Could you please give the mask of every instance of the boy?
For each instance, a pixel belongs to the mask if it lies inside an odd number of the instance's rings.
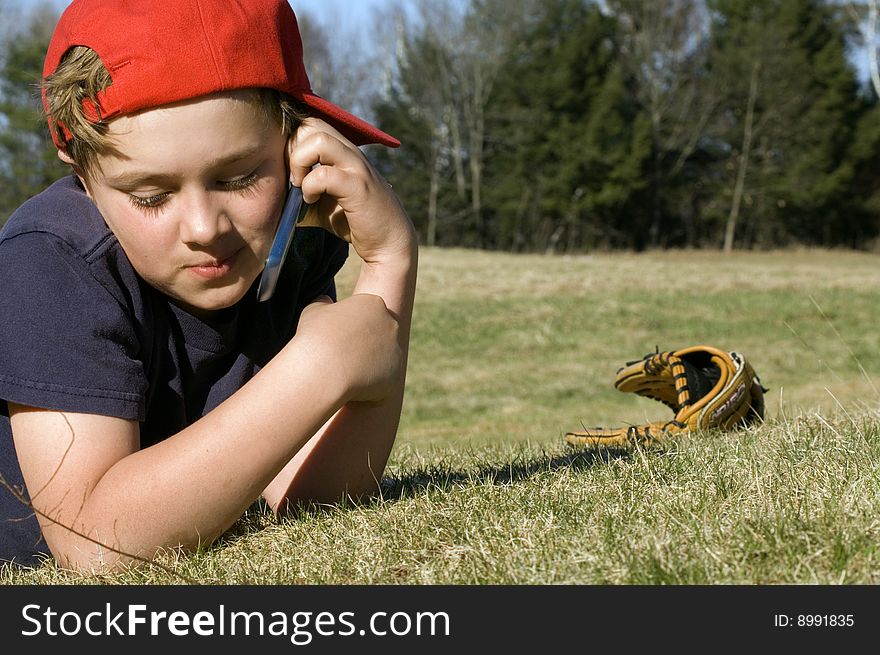
[[[357,146],[373,142],[397,147],[398,141],[312,93],[302,61],[302,47],[294,13],[285,0],[74,0],[60,19],[47,52],[43,84],[44,106],[59,155],[74,172],[20,207],[0,233],[0,560],[30,565],[49,555],[68,568],[99,571],[155,557],[167,549],[192,549],[218,538],[261,496],[278,513],[298,502],[333,502],[374,493],[392,447],[400,418],[417,263],[415,231],[399,202]],[[296,234],[273,297],[258,302],[256,291],[289,183],[301,188],[305,202],[313,204]],[[353,295],[335,303],[334,276],[346,258],[349,242],[363,262]]]

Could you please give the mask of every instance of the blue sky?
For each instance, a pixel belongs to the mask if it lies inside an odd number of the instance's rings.
[[[295,12],[306,11],[323,22],[330,20],[336,20],[355,25],[362,21],[369,21],[372,14],[377,8],[382,8],[392,3],[387,0],[290,0]]]

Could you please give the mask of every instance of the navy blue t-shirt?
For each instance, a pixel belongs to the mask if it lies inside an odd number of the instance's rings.
[[[7,401],[40,408],[104,415],[139,421],[142,449],[181,431],[233,394],[273,357],[294,334],[301,310],[320,294],[335,296],[334,277],[348,256],[348,244],[319,228],[298,228],[275,293],[270,301],[256,302],[256,284],[239,303],[205,320],[185,312],[137,275],[118,242],[74,176],[60,180],[17,210],[0,232],[0,488],[0,560],[33,566],[49,553],[33,512],[4,485],[26,494],[12,439]]]

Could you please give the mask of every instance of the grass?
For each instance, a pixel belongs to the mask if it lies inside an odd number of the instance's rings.
[[[876,256],[849,252],[801,251],[733,254],[690,252],[553,257],[426,249],[422,254],[406,402],[397,444],[382,484],[382,498],[367,504],[310,511],[301,517],[277,519],[254,508],[222,540],[202,553],[163,560],[162,565],[108,576],[75,575],[48,564],[32,572],[0,568],[0,584],[170,584],[184,581],[213,584],[880,584],[880,470],[880,335],[878,331],[880,272]],[[613,389],[613,375],[622,363],[654,350],[678,348],[703,342],[745,353],[769,390],[765,424],[740,432],[684,435],[659,451],[589,453],[564,446],[563,432],[584,425],[611,425],[668,417],[666,407]],[[339,276],[342,295],[351,288],[357,268],[351,261]]]

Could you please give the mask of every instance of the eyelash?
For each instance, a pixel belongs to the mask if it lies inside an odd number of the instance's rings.
[[[157,213],[170,195],[167,191],[153,196],[143,197],[129,194],[128,198],[131,205],[145,213]],[[253,172],[245,177],[218,183],[226,190],[239,193],[246,193],[252,190],[258,178],[257,172]]]

